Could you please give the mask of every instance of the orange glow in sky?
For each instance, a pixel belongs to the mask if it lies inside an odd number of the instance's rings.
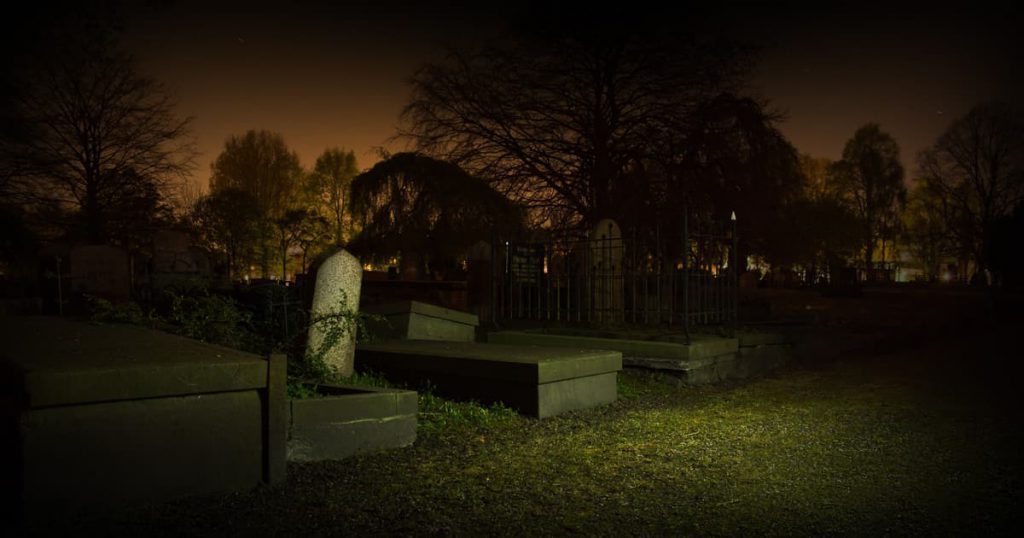
[[[408,79],[422,63],[444,59],[445,45],[468,46],[500,31],[505,24],[499,13],[485,11],[486,7],[402,5],[289,3],[220,5],[210,7],[204,2],[182,1],[156,5],[149,3],[129,9],[124,43],[135,55],[142,70],[165,83],[178,96],[180,114],[194,117],[194,134],[201,153],[193,179],[205,185],[211,164],[228,136],[254,129],[280,131],[308,169],[325,148],[337,146],[354,151],[362,169],[377,162],[377,146],[400,151],[402,144],[390,141],[409,93]],[[900,143],[909,178],[913,174],[915,154],[929,145],[951,121],[982,100],[1023,95],[1019,77],[1022,70],[1018,31],[1011,29],[1020,18],[1020,7],[1006,6],[979,19],[976,12],[934,9],[926,13],[867,5],[851,12],[770,11],[770,7],[726,7],[706,23],[763,46],[761,60],[752,80],[752,90],[788,115],[780,129],[800,151],[820,157],[838,158],[847,139],[864,123],[876,121]]]

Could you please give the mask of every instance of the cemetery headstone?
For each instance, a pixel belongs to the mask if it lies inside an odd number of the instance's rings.
[[[315,354],[325,347],[325,341],[329,341],[332,327],[331,316],[336,315],[343,311],[354,313],[358,311],[361,288],[362,270],[359,260],[345,250],[339,250],[324,261],[317,270],[312,307],[311,318],[312,322],[308,331],[307,353]],[[329,368],[343,376],[349,376],[353,373],[355,342],[354,330],[342,332],[337,341],[324,350],[323,358]]]

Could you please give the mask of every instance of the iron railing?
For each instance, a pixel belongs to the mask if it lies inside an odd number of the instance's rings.
[[[688,336],[691,328],[700,325],[719,325],[733,331],[737,320],[736,223],[702,223],[695,227],[684,221],[683,230],[675,245],[661,243],[645,244],[635,239],[628,241],[610,231],[597,239],[539,243],[498,242],[493,255],[494,264],[492,321],[515,320],[532,320],[571,324],[611,325],[622,324],[679,326]]]

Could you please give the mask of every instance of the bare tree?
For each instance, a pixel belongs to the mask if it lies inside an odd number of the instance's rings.
[[[530,208],[550,226],[596,223],[599,219],[615,215],[619,195],[630,191],[640,163],[664,152],[668,133],[683,131],[689,115],[697,105],[724,90],[734,88],[745,65],[737,48],[727,43],[658,39],[608,27],[606,31],[518,39],[467,55],[453,55],[448,63],[426,66],[413,77],[413,98],[403,113],[408,127],[403,133],[422,152],[454,162],[476,176],[487,179],[504,194]]]
[[[1018,111],[1006,104],[995,102],[977,106],[950,126],[931,148],[921,153],[918,160],[920,175],[924,182],[944,200],[942,219],[947,223],[948,233],[955,238],[962,250],[969,253],[979,273],[987,268],[993,227],[998,219],[1010,215],[1019,204],[1024,203],[1024,121]]]
[[[3,152],[11,163],[5,174],[17,181],[18,193],[33,203],[63,208],[78,213],[88,239],[98,242],[107,239],[111,231],[108,223],[112,209],[140,190],[150,190],[164,197],[169,183],[190,171],[194,152],[187,136],[190,120],[178,118],[173,112],[174,102],[159,83],[136,72],[129,57],[117,51],[113,37],[109,33],[98,32],[83,38],[70,40],[54,54],[44,56],[20,81],[14,104],[20,128],[16,136],[4,137]]]

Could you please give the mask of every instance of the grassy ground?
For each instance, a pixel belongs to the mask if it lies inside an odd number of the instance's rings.
[[[290,465],[287,484],[233,495],[192,499],[172,504],[74,520],[52,520],[34,527],[34,531],[116,535],[567,535],[936,535],[1016,535],[1022,527],[1022,434],[1011,364],[1016,329],[983,324],[955,333],[936,331],[877,350],[743,384],[699,389],[676,389],[633,371],[622,374],[617,404],[540,421],[522,418],[505,410],[427,400],[418,442],[410,448],[334,462]]]

